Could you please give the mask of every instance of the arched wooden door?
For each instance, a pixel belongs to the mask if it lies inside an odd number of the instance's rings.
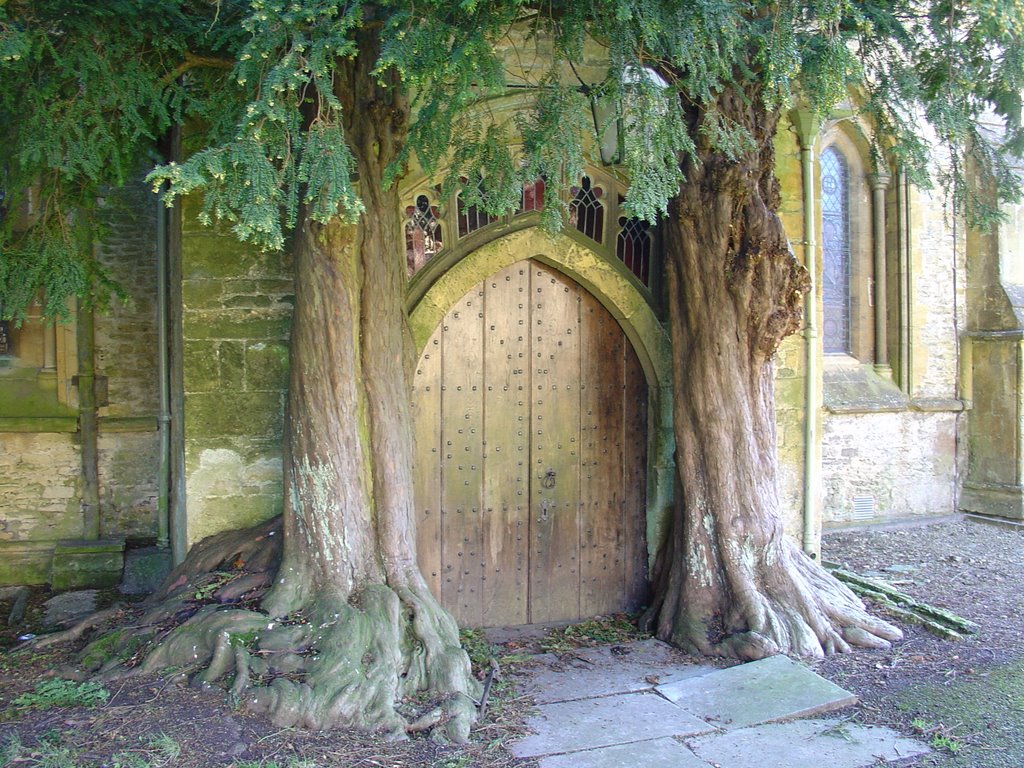
[[[645,595],[647,558],[645,532],[647,388],[641,365],[619,325],[597,300],[569,278],[538,262],[523,260],[485,279],[457,302],[428,341],[415,373],[413,398],[417,446],[415,469],[419,563],[433,591],[463,626],[494,626],[570,620],[635,608]]]

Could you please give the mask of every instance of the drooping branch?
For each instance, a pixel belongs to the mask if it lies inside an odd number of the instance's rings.
[[[235,60],[224,57],[205,56],[186,51],[182,60],[176,67],[165,74],[161,80],[161,85],[168,85],[174,82],[180,77],[192,69],[201,68],[207,68],[229,70],[235,67]]]

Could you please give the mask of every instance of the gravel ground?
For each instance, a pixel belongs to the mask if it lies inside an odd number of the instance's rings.
[[[823,558],[863,575],[879,577],[917,599],[952,611],[981,625],[977,633],[959,641],[942,640],[915,626],[903,624],[906,639],[887,651],[853,653],[824,660],[816,666],[819,673],[859,695],[861,703],[854,715],[859,721],[889,725],[931,741],[935,753],[905,764],[965,768],[1021,768],[1024,764],[1024,652],[1020,642],[1024,625],[1024,528],[1010,528],[958,517],[937,523],[880,529],[874,528],[827,533],[823,542]]]

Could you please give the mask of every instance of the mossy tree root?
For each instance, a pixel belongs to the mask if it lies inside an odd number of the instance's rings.
[[[326,588],[301,596],[279,615],[222,604],[218,596],[246,578],[267,588],[267,580],[250,579],[254,574],[240,564],[270,567],[279,557],[269,533],[280,530],[273,522],[247,531],[213,537],[199,544],[168,579],[158,598],[149,600],[146,613],[129,627],[115,627],[91,642],[79,654],[79,669],[65,671],[73,676],[110,681],[141,674],[189,674],[195,687],[227,683],[232,698],[245,708],[268,714],[276,724],[322,730],[343,726],[384,732],[393,739],[429,729],[436,740],[464,743],[476,718],[481,685],[473,676],[468,657],[460,645],[458,627],[414,572],[397,571],[391,578],[401,586],[372,583],[347,593]],[[237,567],[216,591],[196,588],[211,581],[211,572],[226,574]],[[129,655],[149,645],[143,661],[132,667]],[[263,595],[248,593],[254,602]]]
[[[870,614],[857,596],[786,539],[781,539],[757,555],[748,550],[743,556],[726,557],[720,571],[728,585],[724,592],[702,584],[689,583],[682,588],[677,599],[664,600],[652,607],[645,619],[660,638],[696,653],[751,661],[780,653],[813,658],[851,651],[853,647],[886,648],[904,635],[897,627]],[[723,603],[722,594],[729,594],[729,599]]]
[[[404,738],[426,711],[441,710],[435,733],[459,744],[466,741],[475,718],[479,683],[473,678],[466,655],[459,646],[457,632],[447,631],[445,614],[431,610],[436,603],[405,589],[400,593],[380,584],[365,587],[346,601],[337,596],[322,592],[306,609],[309,631],[301,676],[276,677],[270,685],[251,689],[245,696],[246,707],[269,714],[276,725],[324,730],[343,724],[369,730],[382,730],[391,738]],[[398,707],[404,702],[409,715],[404,718]],[[418,697],[420,706],[410,706]]]

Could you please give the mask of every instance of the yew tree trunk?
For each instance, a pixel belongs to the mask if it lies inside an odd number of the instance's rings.
[[[464,741],[476,712],[472,696],[477,689],[453,619],[432,596],[416,564],[413,523],[412,440],[409,379],[413,350],[403,307],[405,276],[396,190],[382,188],[383,172],[403,141],[408,118],[408,104],[392,89],[381,89],[369,70],[377,59],[372,32],[366,32],[360,52],[335,88],[345,107],[347,137],[357,159],[361,193],[367,210],[357,225],[318,224],[307,219],[296,235],[296,293],[292,337],[282,565],[262,606],[274,617],[300,616],[309,629],[304,641],[305,677],[281,677],[255,698],[279,723],[324,728],[339,724],[385,729],[399,736],[409,725],[395,709],[408,693],[436,698],[436,718],[452,739]]]
[[[820,567],[784,535],[776,483],[777,469],[773,356],[781,339],[799,328],[806,274],[789,250],[777,209],[780,197],[774,171],[773,141],[779,117],[752,91],[724,91],[716,105],[723,115],[749,130],[753,148],[732,159],[702,143],[699,162],[686,162],[686,180],[661,227],[665,237],[675,397],[673,417],[677,451],[678,490],[671,531],[655,572],[655,602],[645,619],[662,639],[701,653],[754,659],[780,652],[811,656],[848,650],[851,644],[881,646],[901,636],[899,630],[869,615],[857,597]],[[692,111],[691,135],[700,136],[706,112]]]

